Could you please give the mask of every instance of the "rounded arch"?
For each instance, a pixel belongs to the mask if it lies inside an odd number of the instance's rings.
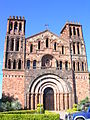
[[[50,54],[46,54],[42,56],[41,60],[41,64],[42,68],[45,68],[56,67],[56,58]],[[53,63],[54,63],[54,64],[53,65]]]
[[[32,93],[37,93],[43,85],[47,84],[51,84],[52,86],[56,86],[56,88],[58,88],[60,92],[64,92],[65,93],[73,91],[72,90],[72,89],[69,82],[67,80],[63,79],[58,76],[54,74],[45,74],[41,76],[40,76],[33,80],[29,86],[29,92]]]

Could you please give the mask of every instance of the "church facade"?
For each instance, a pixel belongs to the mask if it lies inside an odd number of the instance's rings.
[[[35,109],[37,108],[37,104],[43,104],[44,108],[44,109],[49,110],[57,110],[55,111],[64,110],[70,108],[72,108],[73,104],[79,102],[86,97],[89,96],[89,77],[87,61],[86,53],[85,44],[82,31],[82,25],[79,23],[66,22],[66,23],[62,29],[59,36],[53,33],[49,30],[46,30],[29,37],[25,38],[25,25],[26,21],[25,18],[11,16],[8,18],[7,25],[7,30],[5,40],[4,50],[3,67],[3,83],[2,90],[3,94],[13,96],[13,97],[18,99],[22,105],[23,108],[31,109]]]

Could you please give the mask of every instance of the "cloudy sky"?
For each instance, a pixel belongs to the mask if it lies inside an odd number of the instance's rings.
[[[2,83],[2,73],[3,55],[4,45],[6,32],[7,22],[7,18],[10,16],[24,16],[26,20],[26,37],[39,32],[45,30],[45,24],[49,24],[49,28],[50,30],[58,35],[60,35],[60,32],[66,21],[79,22],[82,24],[83,28],[83,33],[86,46],[87,55],[88,65],[89,70],[90,68],[90,0],[14,0],[16,1],[10,0],[1,0],[0,3],[0,93],[1,95]]]

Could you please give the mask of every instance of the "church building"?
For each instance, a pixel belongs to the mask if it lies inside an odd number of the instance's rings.
[[[3,83],[2,90],[3,94],[13,96],[13,97],[18,99],[18,100],[22,105],[22,107],[28,109],[32,109],[32,110],[37,108],[37,104],[43,104],[45,110],[53,110],[57,111],[64,110],[71,108],[72,108],[73,104],[79,102],[86,97],[89,96],[89,75],[87,61],[86,51],[85,44],[83,36],[82,27],[83,26],[78,23],[66,22],[64,26],[61,30],[59,36],[47,29],[43,31],[26,38],[25,35],[25,26],[26,22],[25,18],[20,16],[12,17],[10,16],[7,21],[7,29],[6,33],[4,49],[3,66]]]

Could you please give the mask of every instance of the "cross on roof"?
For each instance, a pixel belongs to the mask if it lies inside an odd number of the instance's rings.
[[[47,30],[48,30],[49,25],[47,24],[45,24],[46,31]]]

